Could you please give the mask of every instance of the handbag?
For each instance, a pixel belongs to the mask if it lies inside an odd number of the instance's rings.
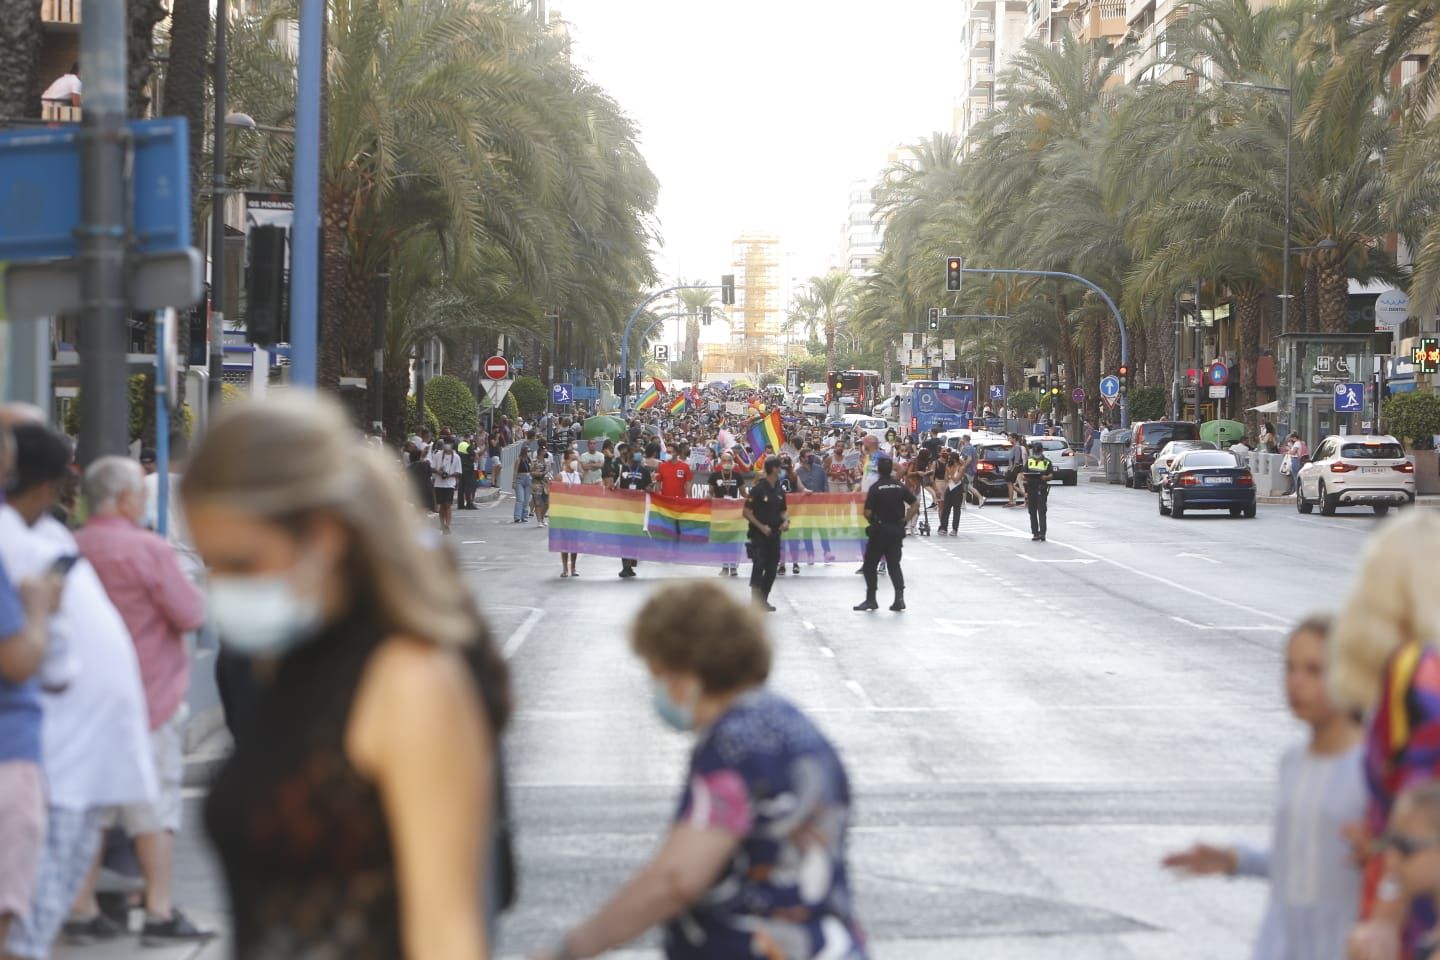
[[[1292,465],[1294,461],[1293,456],[1286,456],[1283,460],[1280,469],[1281,475],[1288,477],[1292,475],[1293,469]]]

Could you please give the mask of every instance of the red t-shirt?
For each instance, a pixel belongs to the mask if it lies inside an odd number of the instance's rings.
[[[690,493],[689,487],[693,476],[693,471],[687,462],[672,459],[661,464],[658,471],[661,484],[661,492],[663,496],[672,497],[688,497]]]

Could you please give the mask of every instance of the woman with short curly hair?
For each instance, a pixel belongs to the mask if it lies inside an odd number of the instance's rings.
[[[678,813],[659,852],[611,900],[539,958],[554,960],[596,956],[634,939],[652,926],[664,923],[667,960],[728,960],[736,957],[864,959],[864,939],[851,903],[846,852],[851,793],[844,765],[827,739],[796,707],[764,686],[771,667],[771,648],[758,615],[719,584],[704,582],[673,586],[652,597],[633,626],[632,647],[651,673],[655,711],[666,725],[697,738]]]

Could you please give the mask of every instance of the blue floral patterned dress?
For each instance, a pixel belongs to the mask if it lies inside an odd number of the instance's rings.
[[[865,938],[853,911],[847,870],[846,841],[851,802],[847,774],[834,748],[807,718],[785,699],[763,689],[743,694],[702,737],[693,754],[688,781],[678,810],[677,823],[725,830],[741,840],[736,855],[705,896],[666,928],[666,956],[672,960],[727,960],[752,957],[769,960],[865,960]]]

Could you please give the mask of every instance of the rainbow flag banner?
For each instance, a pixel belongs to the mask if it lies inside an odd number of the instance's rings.
[[[687,396],[684,392],[678,392],[675,397],[668,405],[668,412],[672,414],[680,414],[686,409],[688,401]]]
[[[637,412],[645,410],[655,406],[659,402],[660,394],[653,386],[646,389],[639,397],[633,409]]]
[[[549,521],[549,550],[660,562],[714,566],[745,562],[748,525],[743,516],[743,500],[666,498],[638,491],[607,491],[595,485],[553,484],[551,490]],[[849,562],[862,559],[866,536],[861,497],[857,494],[799,494],[788,497],[791,527],[782,538],[787,559],[801,551],[830,561]]]

